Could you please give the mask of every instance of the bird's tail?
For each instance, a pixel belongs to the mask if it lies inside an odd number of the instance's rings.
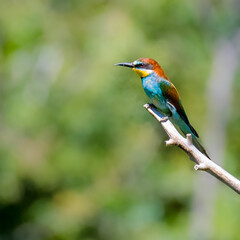
[[[198,139],[198,135],[196,131],[194,129],[190,124],[188,121],[187,123],[182,119],[181,118],[176,120],[177,119],[172,118],[173,122],[177,125],[184,134],[185,135],[189,133],[191,133],[192,137],[192,141],[194,146],[207,157],[210,159],[210,158],[203,146],[199,143]]]
[[[210,159],[210,158],[203,146],[200,144],[197,138],[193,133],[192,135],[192,141],[194,146],[207,157]]]

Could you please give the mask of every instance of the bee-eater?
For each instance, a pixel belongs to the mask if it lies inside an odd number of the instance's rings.
[[[198,141],[197,138],[199,137],[197,133],[190,123],[181,102],[179,94],[177,90],[173,84],[168,78],[161,67],[155,60],[148,58],[141,58],[131,63],[119,63],[114,65],[128,67],[133,69],[141,78],[144,91],[151,101],[160,112],[168,118],[170,119],[170,121],[180,128],[180,129],[185,135],[191,132],[193,142],[196,147],[204,154],[209,158],[209,157],[205,150]]]

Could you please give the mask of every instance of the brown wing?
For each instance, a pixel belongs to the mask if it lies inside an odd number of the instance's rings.
[[[162,91],[163,96],[176,108],[177,112],[183,120],[189,127],[194,135],[197,137],[199,137],[197,133],[193,127],[191,125],[188,119],[184,109],[181,102],[179,94],[177,90],[173,84],[169,81],[164,79],[160,81],[160,87]]]

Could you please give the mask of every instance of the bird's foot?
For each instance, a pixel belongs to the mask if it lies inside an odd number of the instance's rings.
[[[150,103],[148,103],[143,106],[147,109],[149,109],[153,110],[154,109],[160,114],[160,112],[158,112],[157,108],[154,104]],[[161,113],[161,115],[156,114],[159,116],[158,121],[160,122],[164,122],[168,120],[169,120],[168,116],[163,116]]]
[[[157,121],[161,122],[167,122],[165,121],[169,120],[168,116],[164,116],[166,117],[163,117]]]
[[[150,108],[152,108],[157,109],[155,105],[151,103],[148,103],[143,106],[147,109]]]

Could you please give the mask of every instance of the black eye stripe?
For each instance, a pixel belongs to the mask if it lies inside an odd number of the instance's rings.
[[[153,70],[153,66],[151,64],[145,63],[138,63],[134,66],[138,68],[143,68]]]
[[[139,63],[135,65],[137,67],[142,68],[140,67],[144,67],[146,66],[142,63]]]

